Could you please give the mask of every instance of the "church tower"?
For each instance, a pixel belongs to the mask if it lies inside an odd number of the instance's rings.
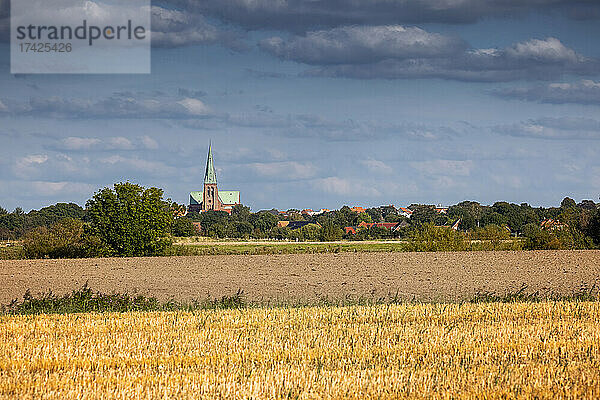
[[[213,145],[209,144],[209,149],[204,180],[204,184],[202,209],[203,211],[214,210],[221,210],[222,206],[220,202],[218,193],[216,172],[215,172],[212,154],[212,146]]]
[[[203,191],[194,191],[190,192],[190,201],[188,211],[192,212],[221,211],[231,213],[234,206],[240,203],[240,192],[229,190],[218,190],[217,185],[217,178],[214,166],[212,151],[212,144],[209,144],[209,147],[204,178],[204,184]]]

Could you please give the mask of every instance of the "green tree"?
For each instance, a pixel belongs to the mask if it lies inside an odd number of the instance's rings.
[[[250,208],[246,206],[239,204],[232,206],[232,210],[231,215],[232,219],[239,221],[247,221],[250,217]]]
[[[322,226],[320,240],[323,241],[336,241],[341,239],[344,233],[344,231],[340,228],[332,224],[329,224]]]
[[[336,225],[340,227],[353,226],[357,224],[357,218],[358,214],[350,209],[351,208],[345,205],[339,210],[334,212],[334,214],[332,222]]]
[[[360,218],[365,215],[365,214],[369,216],[369,221],[365,220],[363,221],[368,222],[382,222],[384,218],[383,215],[382,210],[379,208],[368,208],[365,213],[360,213],[359,216],[359,224],[362,220]]]
[[[596,211],[589,222],[587,229],[587,233],[592,239],[597,246],[600,246],[600,210],[596,210]]]
[[[161,254],[170,244],[169,235],[173,221],[173,216],[170,210],[170,202],[163,199],[163,190],[156,188],[147,188],[127,182],[114,184],[114,189],[104,188],[98,192],[86,203],[86,207],[90,222],[90,233],[98,237],[112,254],[122,256],[149,256]]]
[[[576,201],[569,197],[565,197],[562,201],[560,207],[563,208],[574,208],[577,206]]]
[[[252,224],[255,230],[262,235],[263,235],[271,229],[277,225],[279,218],[268,211],[260,211],[257,213],[251,214],[249,220]]]
[[[199,216],[199,222],[201,222],[202,230],[204,236],[218,237],[220,238],[228,236],[228,231],[226,226],[229,218],[229,214],[224,211],[217,211],[211,210],[201,213]]]
[[[176,218],[173,224],[172,229],[172,235],[179,237],[188,237],[198,235],[198,231],[196,227],[190,219],[185,217],[179,217],[181,218]]]
[[[461,223],[460,226],[462,230],[471,230],[477,228],[479,225],[480,220],[483,213],[483,209],[479,203],[471,201],[464,201],[456,205],[449,207],[448,212],[448,216],[454,219],[461,219]]]
[[[248,238],[251,234],[253,230],[253,226],[250,222],[246,221],[239,221],[235,223],[236,235],[236,237]]]
[[[362,212],[364,213],[359,213],[356,219],[356,223],[359,224],[362,222],[371,223],[373,222],[372,216],[368,213],[366,212]]]
[[[576,206],[578,207],[585,210],[595,210],[597,209],[597,205],[591,200],[583,200]]]
[[[413,204],[408,207],[413,211],[411,218],[411,224],[418,226],[421,226],[425,224],[433,223],[438,214],[435,209],[435,206],[431,205],[423,205]]]

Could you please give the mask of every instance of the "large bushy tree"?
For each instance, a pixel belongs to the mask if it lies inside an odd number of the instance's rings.
[[[99,238],[112,254],[122,256],[148,256],[161,254],[170,244],[169,235],[173,221],[173,215],[170,209],[170,202],[163,199],[163,190],[156,188],[147,188],[131,183],[116,183],[112,189],[107,187],[99,191],[86,203],[86,207],[90,224],[90,233]]]

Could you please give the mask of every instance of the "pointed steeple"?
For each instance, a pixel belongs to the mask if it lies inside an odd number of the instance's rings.
[[[210,141],[209,146],[209,148],[207,161],[205,175],[204,180],[204,184],[217,184],[217,180],[216,173],[214,167],[212,153],[212,144]]]

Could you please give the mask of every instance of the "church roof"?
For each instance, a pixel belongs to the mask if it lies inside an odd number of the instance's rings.
[[[214,166],[212,154],[212,147],[210,144],[208,154],[205,175],[204,180],[204,184],[217,184],[217,178]]]
[[[240,203],[240,191],[236,191],[218,190],[218,196],[221,203],[226,205],[229,204],[236,204]],[[194,204],[201,205],[203,201],[203,191],[194,191],[190,193],[190,204]]]

